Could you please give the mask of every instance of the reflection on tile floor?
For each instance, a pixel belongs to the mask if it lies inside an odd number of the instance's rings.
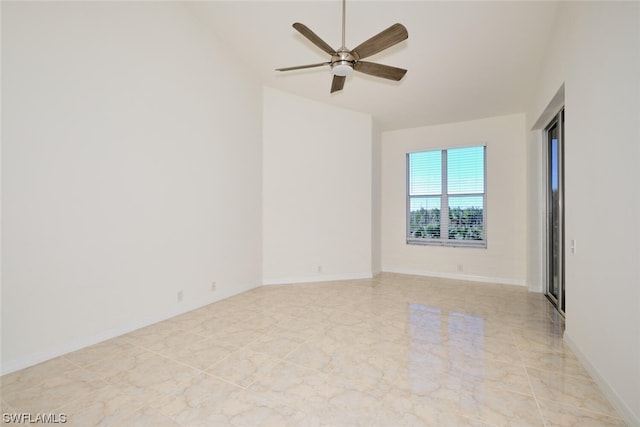
[[[543,296],[518,287],[482,284],[386,273],[375,279],[263,287],[6,376],[1,378],[2,413],[64,413],[68,418],[66,425],[235,426],[548,426],[625,425],[576,358],[562,342],[563,322]]]

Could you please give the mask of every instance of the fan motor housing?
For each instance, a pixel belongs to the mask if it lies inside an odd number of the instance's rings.
[[[331,61],[332,74],[338,76],[348,76],[353,72],[353,68],[356,61],[356,58],[352,55],[350,51],[346,50],[339,50],[336,54],[332,56]]]

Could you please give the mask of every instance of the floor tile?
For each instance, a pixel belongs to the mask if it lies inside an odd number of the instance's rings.
[[[64,377],[69,372],[76,371],[78,367],[64,357],[60,357],[43,362],[22,370],[6,375],[2,376],[0,383],[2,390],[2,396],[3,400],[7,400],[15,392],[38,385],[49,380],[54,381],[58,378]]]
[[[246,387],[250,385],[262,375],[266,374],[274,365],[278,363],[278,360],[265,354],[254,351],[248,348],[244,348],[232,353],[226,358],[215,364],[206,371],[208,373],[224,380],[242,387]]]
[[[528,349],[530,350],[520,350],[520,355],[523,363],[526,367],[531,368],[556,372],[566,375],[576,376],[591,379],[590,375],[575,356],[570,351],[562,352],[556,352],[545,350]]]
[[[209,408],[213,413],[214,407],[213,403],[221,403],[228,399],[233,399],[239,392],[243,390],[242,388],[206,374],[204,373],[196,376],[189,382],[184,384],[182,388],[176,389],[170,393],[164,395],[150,403],[149,406],[178,423],[188,425],[198,413],[203,414],[205,410],[202,408]]]
[[[3,397],[12,408],[16,411],[26,413],[46,413],[54,411],[74,400],[79,396],[84,396],[93,394],[103,387],[107,385],[104,381],[79,368],[77,370],[66,372],[64,377],[57,377],[43,381],[36,385],[6,394],[3,391]]]
[[[117,387],[130,396],[139,399],[143,399],[148,402],[161,396],[183,389],[185,385],[190,383],[201,372],[193,368],[155,354],[144,354],[144,357],[138,357],[135,364],[126,369],[119,372],[115,372],[105,377],[105,381]]]
[[[527,292],[525,288],[387,273],[369,279],[261,287],[0,378],[2,413],[58,411],[68,416],[67,425],[232,426],[537,426],[616,426],[625,424],[563,341],[564,320],[542,295]]]
[[[153,409],[147,408],[143,408],[139,410],[121,420],[122,424],[118,424],[121,425],[147,427],[156,427],[160,426],[165,427],[182,427],[181,425]]]
[[[63,406],[59,410],[67,416],[68,420],[64,425],[74,426],[123,425],[124,421],[135,413],[144,406],[145,402],[144,400],[131,397],[121,390],[114,386],[108,384],[93,393],[79,396]]]
[[[520,425],[523,426],[545,426],[535,399],[531,396],[521,394],[503,390],[499,390],[483,385],[473,385],[471,388],[463,390],[460,401],[460,414],[465,416],[495,425],[502,426]]]
[[[540,407],[541,412],[545,421],[546,426],[551,427],[603,427],[610,426],[623,427],[627,425],[622,419],[615,417],[611,417],[571,406],[564,405],[543,399],[539,399]]]
[[[589,379],[561,374],[557,372],[539,370],[531,368],[526,369],[536,396],[540,399],[547,399],[561,404],[585,409],[602,414],[607,415],[616,416],[616,412],[608,401],[599,389],[595,382]]]
[[[213,338],[207,338],[196,342],[175,348],[168,352],[166,356],[179,362],[200,370],[205,370],[224,359],[240,348],[236,346]]]
[[[114,339],[102,342],[65,355],[64,358],[77,365],[83,367],[87,367],[105,359],[110,359],[117,358],[119,355],[131,350],[135,347],[128,338],[114,338]]]
[[[248,348],[254,351],[264,353],[275,358],[283,358],[296,349],[301,345],[301,342],[289,337],[283,337],[275,335],[277,336],[265,335],[259,338],[252,343],[248,345]]]
[[[490,388],[511,391],[521,394],[533,396],[533,392],[525,368],[520,364],[514,364],[492,359],[465,358],[461,365],[456,367],[462,374],[463,379],[466,384],[481,384]]]

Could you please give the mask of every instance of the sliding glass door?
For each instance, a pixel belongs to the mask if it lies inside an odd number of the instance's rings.
[[[564,314],[565,306],[564,275],[564,177],[564,110],[561,110],[557,116],[553,119],[546,129],[547,143],[547,290],[547,296],[560,312]]]

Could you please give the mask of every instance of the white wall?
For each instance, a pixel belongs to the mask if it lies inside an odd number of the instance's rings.
[[[205,31],[178,3],[152,2],[90,2],[20,3],[2,2],[2,372],[5,373],[260,285],[261,276],[261,87],[209,32]],[[185,301],[177,302],[177,291],[183,290]],[[214,279],[217,283],[216,294],[209,290]]]
[[[386,271],[510,284],[524,285],[526,270],[526,172],[525,115],[519,114],[465,122],[387,132],[382,134],[382,270]],[[412,245],[406,245],[406,154],[410,152],[486,144],[487,184],[487,249]]]
[[[382,133],[378,126],[374,120],[372,131],[372,272],[374,276],[382,271],[382,264],[381,253],[382,249],[381,236],[381,219],[382,201],[381,197],[382,187]]]
[[[546,266],[544,262],[546,235],[546,218],[545,207],[539,203],[544,197],[545,176],[543,172],[543,161],[542,132],[531,132],[527,146],[527,203],[529,208],[527,212],[527,252],[526,281],[529,291],[536,292],[544,292],[544,286],[546,278]]]
[[[269,88],[264,89],[263,126],[263,282],[267,284],[368,277],[372,275],[372,180],[372,122],[370,116],[341,109],[291,95]]]
[[[547,211],[546,200],[547,194],[546,190],[547,182],[547,151],[545,147],[546,137],[544,130],[563,108],[565,103],[564,94],[564,85],[560,84],[558,89],[533,125],[529,124],[528,128],[533,130],[528,133],[527,154],[527,200],[528,208],[527,227],[527,284],[530,291],[537,292],[545,292],[547,269],[546,257],[547,253]]]
[[[575,239],[577,246],[576,254],[566,254],[566,324],[565,339],[590,369],[594,377],[631,425],[640,425],[640,270],[637,265],[640,260],[640,174],[638,166],[640,159],[640,2],[565,2],[560,5],[553,35],[528,117],[530,125],[537,121],[556,92],[564,83],[565,113],[565,231],[567,243]],[[542,201],[531,194],[531,211],[542,210]],[[538,158],[531,157],[529,169],[541,168]]]

